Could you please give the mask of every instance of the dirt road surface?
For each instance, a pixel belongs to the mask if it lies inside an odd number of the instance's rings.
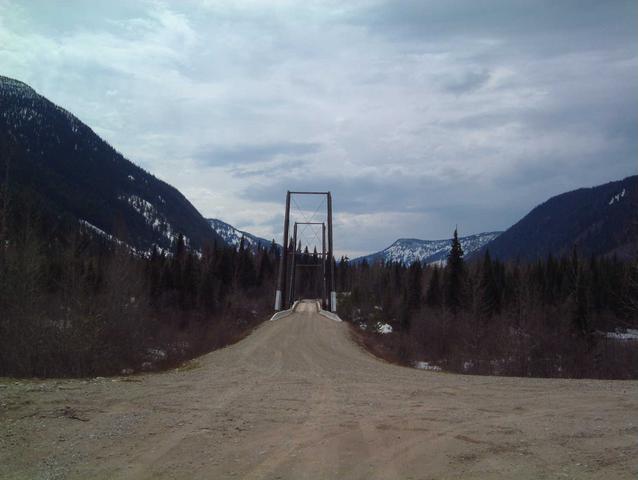
[[[265,323],[243,341],[200,358],[187,367],[164,373],[110,379],[26,381],[0,380],[0,479],[358,479],[495,479],[638,478],[638,382],[584,381],[467,376],[417,370],[387,364],[364,351],[352,341],[347,326],[316,314],[315,303],[301,303],[294,315]]]

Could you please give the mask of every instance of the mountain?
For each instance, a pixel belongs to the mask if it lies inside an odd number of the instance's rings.
[[[51,102],[20,81],[0,76],[0,157],[3,177],[7,174],[9,189],[16,196],[29,196],[46,210],[45,214],[69,220],[108,238],[116,238],[139,250],[147,251],[155,244],[164,249],[169,248],[179,232],[190,246],[198,248],[219,238],[198,211],[179,191],[130,162],[93,132],[90,128],[70,113]]]
[[[425,264],[437,263],[444,264],[451,249],[451,239],[441,240],[397,239],[393,244],[381,251],[362,257],[354,259],[353,262],[360,262],[365,260],[369,263],[373,263],[381,261],[386,262],[397,262],[408,265],[416,261],[419,261]],[[476,251],[494,239],[498,237],[501,232],[487,232],[458,238],[466,256]]]
[[[503,260],[516,259],[531,261],[551,254],[557,256],[569,253],[575,244],[582,255],[616,255],[620,258],[635,258],[638,247],[638,176],[632,176],[621,180],[590,188],[582,188],[553,197],[537,207],[486,246],[492,256]]]
[[[271,248],[272,240],[267,240],[238,229],[233,226],[218,219],[207,219],[210,226],[219,236],[225,243],[236,248],[240,245],[242,237],[244,238],[245,245],[255,250],[259,247],[267,249]],[[276,244],[277,249],[281,249],[280,245]]]

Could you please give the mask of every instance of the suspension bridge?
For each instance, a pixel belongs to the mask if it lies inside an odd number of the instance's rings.
[[[314,268],[320,272],[319,288],[315,293],[315,297],[320,299],[321,307],[332,312],[336,312],[336,295],[334,275],[334,257],[332,207],[332,196],[330,192],[306,191],[288,191],[286,195],[282,245],[283,249],[280,261],[275,302],[275,311],[290,309],[297,298],[297,272],[299,268]],[[316,240],[315,253],[320,245],[321,253],[316,253],[320,261],[311,263],[300,263],[299,258],[302,253],[297,245],[309,230],[315,236],[311,241]],[[307,211],[296,201],[300,197],[320,198],[320,201],[310,215],[306,215]],[[299,221],[292,221],[293,216],[300,217]],[[291,233],[291,220],[292,222],[292,236]],[[321,211],[325,205],[325,211]]]

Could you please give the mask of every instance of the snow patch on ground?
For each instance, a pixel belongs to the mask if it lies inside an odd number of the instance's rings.
[[[381,334],[388,334],[393,332],[392,326],[386,323],[378,322],[371,327],[371,331]],[[368,325],[364,322],[360,322],[358,325],[360,329],[365,331],[368,330]]]
[[[156,361],[163,360],[167,358],[167,354],[164,350],[156,348],[148,348],[146,351],[147,356]]]
[[[623,340],[638,341],[638,329],[626,329],[625,332],[618,331],[612,332],[605,332],[606,337],[619,340]]]
[[[429,362],[423,361],[417,361],[413,364],[415,368],[420,369],[431,371],[442,371],[441,367],[434,365],[430,364]]]
[[[391,325],[384,323],[378,322],[376,326],[376,331],[381,334],[387,334],[392,333],[393,330]]]

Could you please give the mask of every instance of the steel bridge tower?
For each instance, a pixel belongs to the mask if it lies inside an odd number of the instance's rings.
[[[283,234],[282,251],[279,268],[275,301],[275,310],[279,311],[290,308],[294,300],[296,268],[297,229],[299,225],[322,225],[322,236],[321,241],[322,245],[321,262],[317,267],[322,268],[322,307],[336,313],[336,296],[334,272],[333,228],[332,217],[332,197],[330,192],[311,192],[287,191]],[[290,220],[291,198],[296,195],[308,195],[325,196],[326,208],[326,222],[295,222],[293,226],[293,246],[290,248]],[[329,291],[329,296],[325,295]]]

